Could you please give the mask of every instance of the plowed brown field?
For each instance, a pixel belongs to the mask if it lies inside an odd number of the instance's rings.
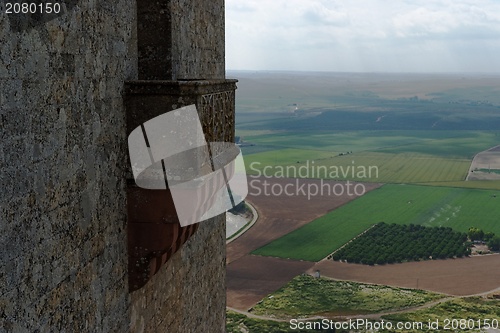
[[[459,296],[470,295],[488,292],[500,287],[500,255],[494,254],[459,259],[433,260],[421,262],[414,262],[373,266],[335,262],[330,260],[321,261],[312,267],[310,272],[320,269],[321,275],[335,279],[395,286],[409,288],[416,288]]]

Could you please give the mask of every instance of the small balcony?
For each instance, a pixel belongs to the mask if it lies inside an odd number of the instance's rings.
[[[130,81],[125,84],[125,100],[127,112],[127,135],[147,121],[165,113],[192,104],[196,106],[206,142],[234,142],[234,120],[236,80],[195,80],[161,81]],[[139,289],[147,283],[168,261],[197,230],[199,224],[192,224],[184,227],[180,225],[170,190],[156,190],[141,188],[136,185],[130,167],[127,173],[128,246],[129,266],[129,288],[131,292]]]

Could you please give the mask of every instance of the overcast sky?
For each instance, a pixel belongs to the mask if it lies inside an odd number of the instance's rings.
[[[304,0],[226,0],[226,69],[263,70],[298,70],[360,72],[500,72],[500,0]]]

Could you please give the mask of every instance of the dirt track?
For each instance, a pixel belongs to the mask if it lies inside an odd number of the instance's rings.
[[[409,288],[418,288],[458,296],[477,294],[500,288],[500,255],[496,254],[459,259],[439,260],[375,266],[343,263],[326,260],[319,262],[311,268],[310,272],[319,269],[322,276],[336,279],[395,286]]]

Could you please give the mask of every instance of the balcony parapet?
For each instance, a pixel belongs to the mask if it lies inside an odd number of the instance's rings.
[[[234,124],[236,80],[207,80],[145,81],[126,81],[125,86],[125,100],[127,123],[127,136],[136,128],[151,119],[170,111],[194,104],[196,105],[206,142],[234,142]],[[198,223],[184,227],[180,226],[176,213],[174,204],[169,190],[153,190],[141,188],[135,185],[131,168],[127,169],[128,242],[129,268],[129,290],[134,291],[145,285],[197,230]]]

